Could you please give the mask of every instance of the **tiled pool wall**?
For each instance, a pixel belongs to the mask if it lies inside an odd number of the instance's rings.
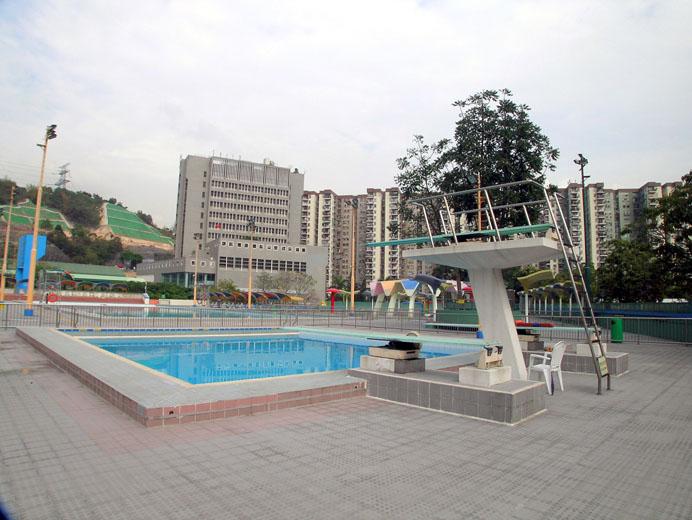
[[[304,406],[366,395],[365,382],[354,380],[354,384],[346,384],[244,398],[173,406],[146,408],[139,409],[135,419],[147,426],[162,426],[228,418],[252,414],[265,413],[295,407]]]
[[[269,392],[265,394],[233,399],[201,399],[197,401],[182,396],[178,404],[167,406],[153,406],[144,404],[142,399],[131,398],[120,388],[119,381],[108,383],[101,377],[93,374],[59,353],[45,342],[18,328],[15,333],[43,354],[55,365],[82,383],[115,407],[147,427],[162,426],[219,419],[274,411],[366,395],[365,381],[355,379],[351,382],[280,392]]]

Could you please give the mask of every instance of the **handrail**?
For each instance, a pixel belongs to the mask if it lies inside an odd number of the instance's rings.
[[[449,193],[429,196],[408,201],[410,203],[418,203],[426,201],[433,200],[445,197],[452,197],[461,195],[472,194],[488,189],[494,190],[502,188],[515,186],[525,184],[532,184],[539,188],[543,189],[544,185],[532,180],[523,180],[521,181],[513,181],[513,182],[495,185],[479,188],[475,188]]]

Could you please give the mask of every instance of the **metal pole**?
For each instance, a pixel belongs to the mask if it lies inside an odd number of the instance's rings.
[[[39,183],[37,191],[36,207],[34,219],[33,232],[32,247],[30,255],[30,265],[27,292],[27,306],[25,310],[25,316],[33,316],[33,300],[34,294],[35,272],[37,257],[37,249],[38,229],[40,218],[40,211],[42,195],[42,188],[44,177],[48,141],[56,137],[55,131],[56,125],[51,125],[47,127],[43,146],[42,144],[37,145],[43,149],[43,156]]]
[[[574,160],[574,163],[580,166],[582,193],[583,227],[584,225],[584,243],[585,265],[585,279],[586,285],[585,290],[588,294],[590,290],[590,274],[589,241],[589,230],[587,224],[586,194],[585,187],[585,182],[590,176],[584,175],[584,168],[587,163],[588,165],[588,160],[580,153],[578,155],[580,159]]]
[[[423,212],[423,214],[431,243],[431,247],[435,247],[432,231],[425,207],[422,203],[412,203],[413,205],[417,205],[421,207]]]
[[[0,278],[0,302],[4,303],[5,299],[5,292],[6,276],[5,276],[7,264],[7,259],[9,247],[10,233],[12,215],[14,194],[16,189],[16,184],[11,189],[9,207],[9,215],[7,225],[3,259],[2,272]],[[16,287],[16,280],[15,285]]]
[[[248,292],[248,309],[252,309],[252,271],[253,249],[253,244],[255,225],[254,218],[251,218],[248,222],[248,226],[250,229],[250,241],[249,264]]]
[[[197,298],[197,286],[198,264],[198,257],[199,243],[199,239],[197,238],[199,234],[195,234],[195,265],[193,283],[193,306],[196,306]]]
[[[482,173],[478,172],[477,177],[477,189],[479,190],[477,193],[477,198],[478,220],[478,231],[480,232],[482,229],[482,216],[481,209],[482,205],[481,184],[481,174]]]
[[[354,205],[352,209],[351,237],[351,293],[350,297],[351,303],[351,312],[355,314],[355,252],[356,248],[355,239],[355,228],[357,205]],[[356,203],[355,198],[353,203]]]

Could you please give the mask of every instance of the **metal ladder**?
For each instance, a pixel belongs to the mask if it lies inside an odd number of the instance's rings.
[[[611,377],[607,367],[606,359],[602,345],[601,335],[585,281],[566,222],[557,194],[554,194],[554,202],[560,218],[558,222],[552,206],[551,200],[545,187],[544,192],[550,217],[555,227],[565,262],[569,275],[582,322],[594,364],[595,373],[598,381],[598,395],[602,395],[602,378],[607,377],[607,389],[611,390]],[[576,268],[576,274],[584,289],[584,306],[575,282],[575,271],[573,264]]]

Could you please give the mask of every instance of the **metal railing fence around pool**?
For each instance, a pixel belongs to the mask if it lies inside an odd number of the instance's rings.
[[[467,314],[457,321],[445,319],[446,323],[438,327],[432,317],[418,310],[412,312],[366,309],[357,309],[354,313],[341,309],[331,313],[328,308],[310,308],[278,306],[248,310],[244,308],[172,307],[135,305],[34,304],[34,316],[24,316],[26,304],[11,302],[0,306],[0,327],[5,329],[23,326],[42,326],[60,328],[193,329],[216,328],[280,327],[347,328],[382,330],[416,331],[431,334],[475,336],[477,325],[469,322]],[[677,343],[692,344],[692,318],[638,317],[617,317],[623,322],[623,341],[638,343]],[[580,319],[576,316],[529,315],[529,322],[552,323],[556,328],[540,328],[541,339],[554,340],[584,340],[584,332],[579,330]],[[604,341],[611,341],[612,317],[597,317]]]

